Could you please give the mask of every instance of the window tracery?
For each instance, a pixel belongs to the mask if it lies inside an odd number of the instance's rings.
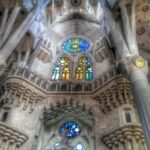
[[[67,121],[63,123],[60,127],[60,129],[59,129],[61,134],[63,135],[63,134],[67,133],[68,138],[73,138],[77,137],[80,133],[80,127],[78,123],[74,121]]]
[[[60,58],[56,61],[56,65],[53,70],[52,73],[52,78],[50,79],[55,80],[59,80],[60,79],[65,80],[69,80],[70,78],[70,69],[69,65],[70,61],[67,57],[62,57]]]
[[[52,73],[52,78],[50,79],[54,80],[58,80],[60,79],[64,80],[68,80],[72,78],[71,75],[74,71],[75,75],[75,79],[78,80],[84,80],[91,81],[93,78],[93,71],[92,62],[90,58],[85,56],[81,57],[80,57],[77,63],[77,65],[73,71],[72,73],[71,71],[70,60],[66,57],[62,57],[57,60],[56,63],[56,67],[55,65]]]
[[[61,48],[63,51],[63,52],[71,54],[75,54],[85,52],[87,52],[90,46],[89,42],[86,40],[79,38],[71,38],[73,39],[69,39],[64,42],[61,46]]]
[[[93,79],[93,69],[91,65],[92,65],[91,60],[89,57],[84,57],[86,56],[82,57],[81,57],[78,62],[79,65],[76,69],[76,80],[83,80],[81,79],[89,80],[89,81]]]

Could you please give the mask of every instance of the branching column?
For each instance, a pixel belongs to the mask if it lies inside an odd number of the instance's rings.
[[[150,140],[149,142],[150,136],[150,87],[145,73],[144,72],[147,68],[145,64],[146,64],[143,58],[139,56],[139,52],[135,35],[135,29],[136,31],[135,24],[135,1],[131,0],[131,7],[132,17],[128,15],[127,11],[126,4],[127,1],[123,0],[119,1],[119,4],[121,12],[121,16],[123,24],[124,25],[120,25],[115,19],[107,3],[106,4],[104,0],[100,3],[103,9],[106,25],[109,29],[109,33],[110,32],[113,39],[116,50],[116,55],[118,56],[118,60],[120,63],[121,69],[123,74],[129,79],[133,93],[135,101],[141,121],[143,127],[146,140],[148,147],[149,150],[150,148]]]
[[[135,102],[137,106],[140,117],[144,131],[145,136],[147,141],[148,147],[150,150],[150,140],[149,142],[150,136],[150,87],[147,79],[145,75],[141,70],[135,69],[136,70],[132,70],[129,75],[130,79],[130,80],[132,87],[133,94],[135,98]]]

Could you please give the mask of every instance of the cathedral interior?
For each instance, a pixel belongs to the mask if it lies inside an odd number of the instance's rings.
[[[0,150],[150,150],[150,88],[149,84],[150,78],[150,0],[0,0]]]

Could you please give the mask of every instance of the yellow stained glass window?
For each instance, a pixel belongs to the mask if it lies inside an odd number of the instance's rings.
[[[75,76],[76,80],[83,80],[83,68],[79,66],[76,68],[76,71]]]
[[[70,78],[70,68],[67,66],[66,65],[63,69],[62,74],[62,80],[69,80]]]

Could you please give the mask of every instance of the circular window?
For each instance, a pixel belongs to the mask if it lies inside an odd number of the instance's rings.
[[[74,150],[86,150],[84,146],[82,144],[78,143],[79,144],[75,145]]]
[[[77,6],[79,6],[81,4],[81,0],[72,0],[71,3],[72,1],[72,5]]]
[[[74,138],[79,135],[80,131],[80,127],[78,123],[74,121],[67,121],[60,126],[60,131],[61,135],[67,134],[68,138]]]
[[[88,41],[80,38],[71,38],[73,39],[69,39],[64,42],[61,46],[61,48],[64,52],[72,54],[74,54],[78,53],[87,52],[90,47],[90,45]]]

